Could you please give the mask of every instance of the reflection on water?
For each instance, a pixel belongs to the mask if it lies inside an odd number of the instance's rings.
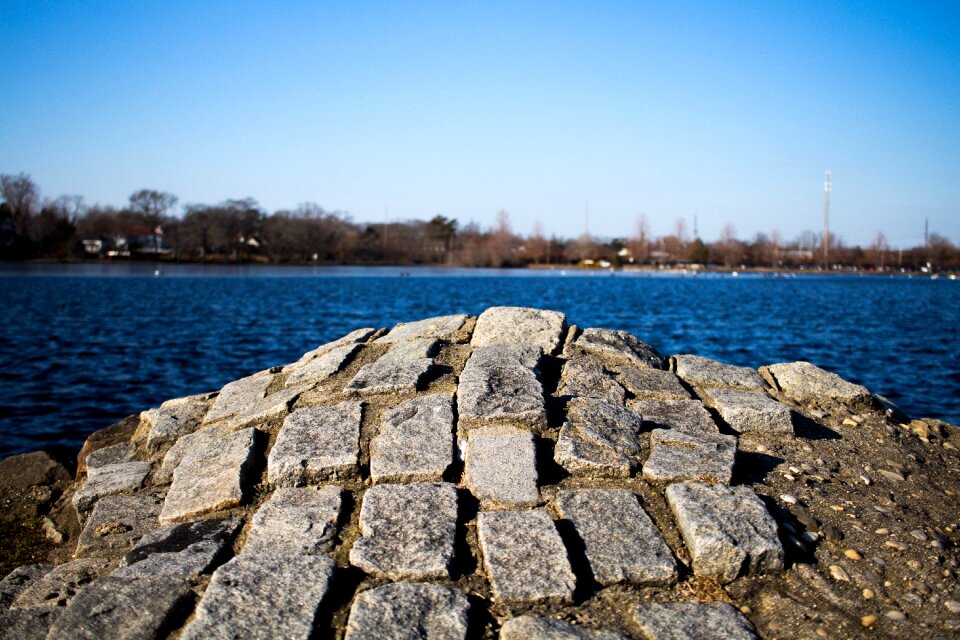
[[[562,310],[573,324],[629,330],[667,354],[691,352],[750,367],[781,361],[808,359],[893,399],[909,414],[934,416],[960,423],[960,281],[864,277],[655,277],[623,274],[560,272],[344,267],[210,267],[166,265],[158,278],[153,265],[2,265],[0,277],[0,456],[57,443],[78,447],[87,433],[172,397],[212,390],[245,374],[297,359],[303,352],[360,326],[380,326],[454,312],[477,314],[490,305],[522,305]]]

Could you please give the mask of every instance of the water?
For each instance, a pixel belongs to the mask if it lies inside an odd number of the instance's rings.
[[[474,315],[491,305],[533,306],[564,311],[573,324],[629,330],[666,354],[694,353],[749,367],[783,361],[807,359],[892,399],[910,415],[937,417],[960,424],[960,281],[866,277],[663,276],[561,272],[388,268],[316,268],[165,266],[159,278],[151,265],[0,265],[0,456],[61,444],[77,449],[88,433],[169,398],[218,389],[225,383],[270,366],[295,361],[303,352],[361,326],[385,326],[435,315],[463,312]]]

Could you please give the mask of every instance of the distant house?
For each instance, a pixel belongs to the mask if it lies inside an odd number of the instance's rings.
[[[161,227],[151,228],[145,225],[133,225],[122,229],[112,237],[114,250],[108,251],[108,255],[128,256],[132,253],[143,254],[162,254],[169,253],[169,250],[164,248],[163,241],[163,231]]]

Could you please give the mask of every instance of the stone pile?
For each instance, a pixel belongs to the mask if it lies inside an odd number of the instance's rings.
[[[722,590],[729,583],[783,572],[786,554],[769,504],[747,483],[737,482],[740,437],[793,440],[797,406],[813,399],[862,407],[875,401],[868,391],[806,363],[778,364],[756,371],[685,354],[666,359],[628,332],[570,327],[563,313],[498,306],[473,319],[461,314],[401,324],[389,330],[361,329],[306,354],[298,361],[230,383],[216,393],[172,400],[143,413],[126,441],[86,453],[84,473],[71,500],[83,529],[69,563],[20,567],[0,583],[0,635],[21,638],[309,638],[638,638],[756,638],[747,607],[742,612]]]

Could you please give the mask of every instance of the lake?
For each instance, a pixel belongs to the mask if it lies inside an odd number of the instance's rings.
[[[809,360],[892,400],[910,415],[960,421],[960,281],[897,277],[812,275],[795,277],[655,274],[520,270],[473,270],[393,267],[289,267],[165,265],[159,278],[149,264],[24,265],[2,264],[0,276],[0,457],[55,445],[79,448],[88,433],[170,398],[218,389],[225,383],[267,367],[294,361],[304,352],[362,326],[385,327],[430,316],[463,312],[474,316],[492,305],[530,306],[564,311],[573,324],[628,330],[665,354],[692,353],[751,368],[782,361]]]

